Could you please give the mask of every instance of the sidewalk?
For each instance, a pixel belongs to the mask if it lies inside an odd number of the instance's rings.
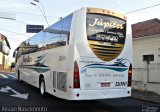
[[[150,92],[145,91],[133,90],[132,91],[132,96],[131,94],[132,98],[135,98],[141,100],[148,101],[154,103],[160,104],[160,95]]]

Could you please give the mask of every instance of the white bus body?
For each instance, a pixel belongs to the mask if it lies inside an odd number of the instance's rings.
[[[127,37],[126,36],[126,18],[125,16],[112,11],[108,10],[93,8],[83,8],[78,10],[61,20],[47,28],[37,34],[29,39],[25,41],[17,48],[16,62],[16,68],[18,80],[22,80],[40,89],[42,94],[46,92],[63,99],[72,100],[82,100],[105,99],[112,98],[127,97],[131,95],[131,87],[132,65],[132,39]],[[42,81],[43,78],[43,84],[41,83]]]

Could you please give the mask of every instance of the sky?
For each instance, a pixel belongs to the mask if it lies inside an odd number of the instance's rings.
[[[43,5],[47,18],[49,25],[51,25],[55,22],[59,20],[60,17],[64,17],[74,11],[83,7],[93,7],[107,9],[119,12],[120,13],[125,14],[127,17],[127,26],[128,24],[127,30],[127,34],[131,34],[131,24],[144,21],[155,18],[159,18],[160,20],[160,12],[159,14],[160,9],[160,5],[155,7],[150,8],[136,12],[132,13],[126,14],[125,13],[153,5],[160,4],[160,0],[60,0],[40,0]],[[26,33],[26,24],[32,24],[43,25],[46,27],[48,26],[45,20],[37,6],[32,5],[29,3],[34,1],[32,0],[0,0],[0,12],[9,13],[11,13],[16,16],[16,20],[14,20],[4,19],[0,18],[0,33],[6,36],[7,36],[8,40],[10,44],[11,48],[10,56],[12,56],[13,52],[21,42],[34,35],[36,34],[32,33]],[[42,10],[42,6],[40,3],[36,3],[41,8]]]

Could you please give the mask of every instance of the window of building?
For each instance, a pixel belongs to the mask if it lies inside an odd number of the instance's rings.
[[[152,54],[148,55],[143,55],[143,61],[145,61],[149,62],[150,61],[154,61],[154,55]]]

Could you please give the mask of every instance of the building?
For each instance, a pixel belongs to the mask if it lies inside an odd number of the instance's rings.
[[[5,36],[2,34],[0,34],[0,71],[9,71],[10,69],[10,59],[8,55],[9,55],[9,52],[11,48],[6,36]]]
[[[160,20],[156,18],[154,19],[153,19],[142,22],[137,23],[132,25],[132,29],[133,47],[133,69],[132,84],[134,89],[137,89],[145,91],[151,91],[160,94]]]

